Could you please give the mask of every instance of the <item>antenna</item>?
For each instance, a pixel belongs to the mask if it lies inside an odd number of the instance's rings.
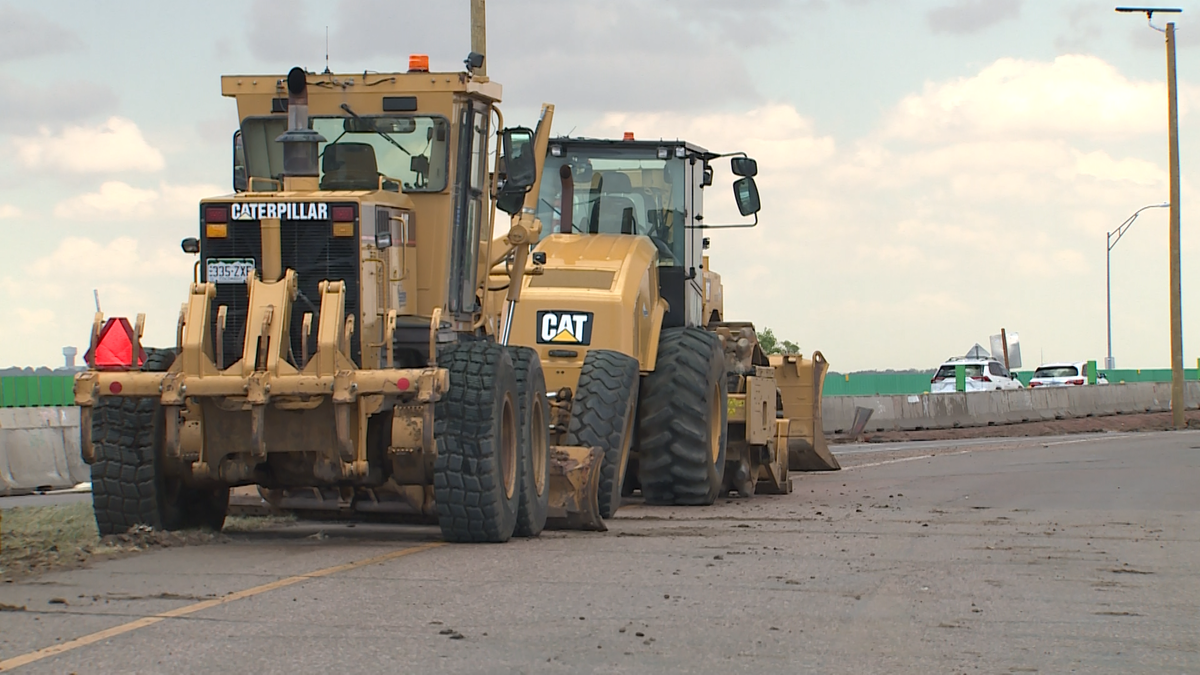
[[[332,74],[329,65],[329,29],[326,25],[326,41],[325,58],[326,66],[325,70],[323,74]]]
[[[94,299],[96,310],[96,312],[100,312],[101,308],[97,289],[93,289]]]

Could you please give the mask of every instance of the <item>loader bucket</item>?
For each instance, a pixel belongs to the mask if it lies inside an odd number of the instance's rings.
[[[829,449],[823,430],[822,411],[823,383],[829,365],[819,351],[813,353],[811,358],[804,358],[800,355],[771,355],[770,360],[776,372],[777,383],[781,397],[784,417],[790,419],[787,445],[790,471],[821,471],[840,470],[840,465]]]
[[[549,514],[546,529],[607,531],[599,512],[599,484],[603,453],[598,447],[564,446],[551,446]]]

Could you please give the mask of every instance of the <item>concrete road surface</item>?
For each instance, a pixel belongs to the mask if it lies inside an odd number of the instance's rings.
[[[544,673],[1200,673],[1200,432],[1182,432],[889,448],[845,455],[857,465],[841,472],[798,476],[794,494],[684,509],[626,506],[605,533],[546,533],[539,539],[492,546],[441,545],[433,528],[307,525],[234,537],[233,543],[163,550],[0,587],[0,603],[18,611],[0,612],[0,669],[34,673],[351,672]]]

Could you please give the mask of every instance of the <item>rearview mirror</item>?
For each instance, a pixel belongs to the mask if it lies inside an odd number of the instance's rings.
[[[519,127],[502,130],[501,135],[502,154],[497,160],[497,169],[504,174],[496,192],[496,207],[502,211],[511,215],[516,213],[522,208],[526,195],[537,180],[537,163],[534,148],[534,133],[528,128]]]
[[[233,164],[232,169],[233,187],[235,192],[242,192],[248,190],[248,177],[245,162],[242,134],[239,130],[234,133],[233,140]]]
[[[757,175],[757,165],[756,160],[746,157],[735,157],[731,159],[731,169],[734,174],[741,177],[753,177]]]
[[[735,197],[740,214],[744,217],[756,213],[760,210],[760,199],[756,184],[753,178],[748,177],[744,177],[734,182],[733,186]]]
[[[502,144],[504,163],[506,175],[505,180],[505,190],[526,190],[532,186],[536,180],[537,165],[534,149],[534,135],[532,130],[522,127],[506,129],[502,132]]]

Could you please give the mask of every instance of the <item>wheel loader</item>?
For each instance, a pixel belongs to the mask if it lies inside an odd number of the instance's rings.
[[[758,345],[753,325],[723,322],[723,308],[705,300],[719,298],[719,278],[707,271],[705,229],[754,226],[759,208],[755,161],[740,153],[722,156],[682,141],[638,141],[628,137],[622,141],[559,137],[550,142],[537,197],[537,218],[551,225],[533,248],[519,303],[507,317],[499,310],[512,262],[494,259],[491,309],[517,344],[534,347],[542,359],[557,429],[564,443],[600,447],[604,453],[599,499],[601,516],[608,518],[618,509],[622,497],[638,489],[648,504],[710,505],[720,493],[789,492],[788,467],[810,468],[823,462],[811,458],[825,443],[819,424],[820,397],[810,392],[804,400],[795,387],[779,388],[774,367]],[[713,183],[712,161],[730,156],[736,202],[743,218],[754,214],[754,222],[729,225],[705,223],[702,191]],[[825,363],[793,356],[788,364],[797,378],[820,382]],[[795,425],[785,415],[785,390],[792,410],[799,418]],[[717,279],[717,295],[706,291],[706,280]],[[803,461],[789,462],[787,448],[793,448]],[[826,449],[827,468],[837,468]]]
[[[92,466],[95,517],[103,535],[139,525],[168,529],[201,525],[219,529],[227,514],[230,487],[255,486],[272,507],[296,512],[438,523],[445,540],[490,543],[539,534],[544,526],[603,530],[597,496],[602,450],[589,446],[550,445],[550,411],[541,360],[533,348],[509,346],[482,308],[489,281],[487,260],[513,255],[506,305],[518,302],[528,249],[542,229],[533,212],[554,109],[546,103],[536,129],[505,127],[499,107],[502,87],[482,74],[483,55],[472,51],[460,72],[429,72],[427,57],[413,56],[407,73],[315,74],[296,67],[285,75],[223,76],[221,93],[236,100],[234,193],[201,200],[198,236],[183,240],[182,249],[198,256],[188,296],[178,318],[174,349],[152,350],[141,346],[145,318],[95,317],[86,370],[75,381],[75,397],[82,410],[83,456]],[[512,220],[497,237],[497,209]],[[489,153],[497,150],[501,171],[491,171]]]

